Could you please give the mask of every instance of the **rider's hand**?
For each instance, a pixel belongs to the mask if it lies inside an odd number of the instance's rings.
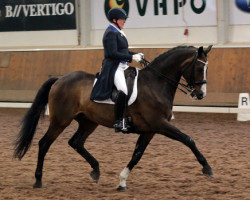
[[[134,54],[132,57],[133,60],[137,62],[143,61],[142,60],[142,54],[141,56],[138,52],[138,54]]]
[[[141,55],[142,59],[145,58],[144,54],[143,53],[139,53],[137,54]]]

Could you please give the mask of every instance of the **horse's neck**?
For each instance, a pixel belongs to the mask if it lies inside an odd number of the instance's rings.
[[[159,61],[159,64],[156,64],[153,66],[152,67],[159,72],[164,75],[178,82],[179,82],[181,75],[182,69],[182,65],[185,61],[191,57],[192,53],[188,52],[184,53],[179,52],[174,54],[174,53],[166,58],[164,59],[163,57],[162,61]]]
[[[165,59],[163,59],[156,64],[149,66],[149,67],[142,70],[142,76],[144,76],[144,80],[149,90],[153,90],[152,92],[157,96],[155,96],[159,101],[166,102],[164,101],[173,103],[174,98],[178,85],[179,80],[180,82],[182,68],[181,64],[190,57],[190,53],[185,55],[179,56],[178,54],[174,54]]]

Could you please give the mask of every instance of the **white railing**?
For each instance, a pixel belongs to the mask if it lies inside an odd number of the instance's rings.
[[[173,106],[173,111],[176,112],[188,112],[207,113],[229,113],[234,114],[232,113],[238,114],[236,113],[246,114],[250,114],[250,109],[243,108],[229,107],[210,107],[192,106]],[[32,103],[28,103],[10,102],[0,102],[0,108],[30,108],[30,107]]]

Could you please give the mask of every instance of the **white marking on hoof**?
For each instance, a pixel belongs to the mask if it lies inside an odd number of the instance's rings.
[[[120,182],[120,183],[118,187],[126,188],[126,181],[130,172],[130,171],[126,166],[120,174],[120,178],[119,176]]]

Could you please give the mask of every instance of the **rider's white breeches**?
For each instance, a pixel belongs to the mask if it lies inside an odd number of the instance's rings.
[[[127,95],[128,94],[126,82],[125,78],[124,71],[125,70],[129,67],[127,64],[120,63],[116,71],[114,79],[114,84],[119,92],[119,90],[120,90],[124,92]]]

